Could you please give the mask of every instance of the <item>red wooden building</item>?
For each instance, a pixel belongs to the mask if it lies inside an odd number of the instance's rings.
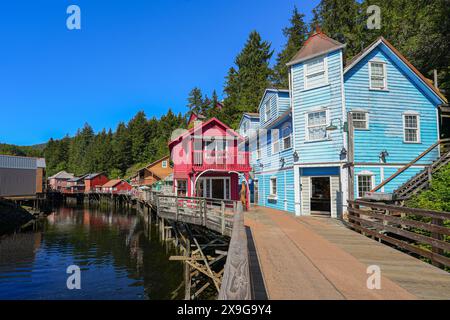
[[[113,179],[104,184],[101,188],[102,192],[104,193],[119,194],[128,192],[132,190],[132,186],[126,181],[121,179]]]
[[[101,173],[93,173],[88,175],[84,178],[85,192],[86,193],[92,192],[94,191],[98,191],[103,185],[109,181],[108,177],[105,174]]]
[[[193,127],[169,142],[169,147],[173,164],[174,184],[174,191],[179,195],[194,196],[217,199],[240,200],[240,181],[248,182],[249,174],[251,168],[249,162],[249,154],[245,150],[243,137],[216,118],[213,118],[205,122],[198,123]],[[248,204],[248,187],[247,192],[247,206]]]

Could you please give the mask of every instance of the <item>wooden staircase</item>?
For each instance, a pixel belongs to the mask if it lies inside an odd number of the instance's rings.
[[[378,185],[369,192],[373,194],[409,168],[437,147],[440,147],[440,152],[441,156],[429,166],[427,166],[424,170],[420,172],[394,191],[393,195],[394,200],[402,202],[408,199],[415,194],[428,187],[430,183],[433,174],[445,165],[450,163],[450,139],[442,139],[433,144],[413,160],[403,167],[398,170],[391,176]]]
[[[423,190],[429,187],[433,174],[446,165],[450,163],[450,151],[444,153],[435,161],[429,166],[414,176],[394,191],[395,199],[400,201],[409,199],[414,195]]]

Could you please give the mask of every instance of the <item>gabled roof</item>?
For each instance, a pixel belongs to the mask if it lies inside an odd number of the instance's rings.
[[[241,127],[242,123],[245,118],[256,119],[259,121],[260,116],[259,113],[252,113],[244,112],[239,123],[239,127]]]
[[[286,93],[290,94],[290,93],[289,89],[281,89],[271,88],[267,88],[264,92],[261,99],[259,104],[258,107],[258,111],[259,111],[262,105],[262,103],[264,100],[264,99],[268,92],[273,92],[277,93],[279,92]]]
[[[312,58],[318,56],[340,49],[345,48],[346,45],[339,42],[327,36],[326,34],[319,30],[316,30],[305,42],[301,48],[291,60],[291,61],[287,63],[288,66],[293,65],[298,63]]]
[[[95,178],[100,175],[104,175],[104,173],[90,173],[92,174],[87,174],[84,179],[86,180],[90,180]]]
[[[251,118],[259,118],[260,114],[259,116],[259,113],[253,113],[245,112],[242,114]]]
[[[424,84],[442,101],[446,104],[448,102],[445,96],[441,93],[439,89],[434,86],[432,82],[428,79],[407,60],[390,42],[383,37],[379,37],[379,38],[357,55],[349,61],[346,65],[344,69],[344,74],[355,66],[365,57],[377,47],[381,44],[383,44],[407,66],[421,81]]]
[[[66,181],[70,182],[77,182],[81,180],[85,180],[83,179],[88,175],[84,175],[83,176],[75,177],[72,178]]]
[[[113,187],[117,185],[123,181],[126,182],[125,180],[121,179],[114,179],[109,181],[103,185],[101,186],[104,187]]]
[[[169,142],[168,145],[170,146],[174,143],[180,141],[184,138],[188,136],[193,134],[194,130],[199,130],[199,129],[208,125],[214,122],[226,130],[229,130],[229,132],[239,139],[244,140],[244,139],[241,135],[219,120],[214,117],[205,122],[200,123],[202,124],[193,127]]]
[[[51,179],[69,179],[74,178],[74,175],[63,170],[48,178]]]

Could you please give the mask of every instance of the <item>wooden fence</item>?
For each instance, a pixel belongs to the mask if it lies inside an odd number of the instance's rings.
[[[364,234],[377,238],[408,252],[421,257],[429,259],[434,265],[450,267],[450,243],[446,240],[446,236],[450,236],[450,227],[444,225],[444,221],[450,220],[450,212],[443,212],[403,207],[359,200],[349,202],[348,210],[349,214],[349,223],[352,228]]]

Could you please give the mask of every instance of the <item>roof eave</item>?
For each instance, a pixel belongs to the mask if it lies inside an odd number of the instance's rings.
[[[335,51],[342,49],[346,47],[346,44],[344,44],[319,52],[318,53],[307,56],[300,59],[292,60],[285,65],[290,66],[306,61],[332,52]]]

